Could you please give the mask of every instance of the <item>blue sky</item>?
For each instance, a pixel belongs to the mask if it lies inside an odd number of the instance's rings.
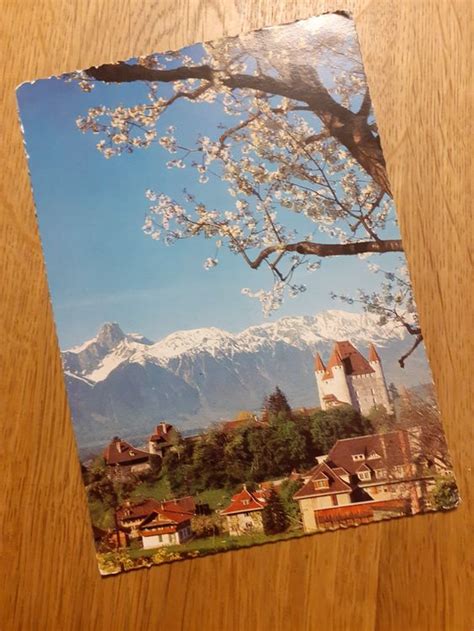
[[[125,331],[137,331],[155,340],[175,330],[211,326],[237,331],[265,320],[259,301],[241,295],[241,287],[270,289],[272,279],[264,270],[250,271],[240,258],[221,250],[219,266],[209,271],[203,270],[203,261],[216,252],[212,242],[201,239],[186,240],[169,247],[144,235],[141,229],[148,205],[143,192],[149,188],[177,197],[185,186],[199,194],[204,202],[230,207],[227,187],[219,183],[198,185],[194,172],[183,170],[168,170],[165,165],[171,156],[158,145],[126,155],[105,160],[95,147],[99,137],[78,131],[75,120],[96,105],[129,105],[146,100],[147,88],[145,84],[97,85],[91,93],[83,93],[76,83],[67,83],[57,78],[23,85],[17,94],[24,128],[34,195],[60,345],[63,349],[92,337],[104,321],[118,321]],[[355,258],[340,257],[325,260],[319,272],[301,273],[297,280],[307,284],[308,292],[286,302],[272,317],[313,314],[328,308],[348,308],[328,296],[331,291],[353,294],[354,288],[375,289],[379,279],[367,271],[366,263]],[[226,119],[218,105],[177,102],[158,123],[158,130],[164,132],[168,125],[175,124],[177,140],[190,143],[200,134],[216,136],[218,123]],[[392,265],[396,257],[383,255],[384,267]]]

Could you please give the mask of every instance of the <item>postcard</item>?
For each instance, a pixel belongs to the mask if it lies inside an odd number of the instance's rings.
[[[145,57],[101,65],[19,86],[18,101],[70,406],[100,572],[104,575],[270,542],[455,507],[459,499],[418,318],[380,138],[352,17],[334,13]]]

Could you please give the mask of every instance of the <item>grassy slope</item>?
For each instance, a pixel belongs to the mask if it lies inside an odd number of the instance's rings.
[[[166,546],[166,551],[170,553],[183,553],[195,551],[205,554],[251,546],[258,544],[266,543],[303,536],[303,532],[298,530],[294,530],[275,535],[266,535],[263,533],[259,533],[240,536],[220,535],[213,537],[195,539],[185,544],[170,546]],[[157,549],[143,550],[144,549],[127,550],[130,557],[135,559],[141,557],[152,557],[161,548]]]

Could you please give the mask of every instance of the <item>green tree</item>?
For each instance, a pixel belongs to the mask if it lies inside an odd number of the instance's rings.
[[[158,480],[161,474],[162,470],[162,457],[157,454],[150,454],[149,461],[150,467],[150,471],[146,476],[146,480],[153,482]]]
[[[273,472],[275,475],[288,474],[294,469],[298,469],[307,459],[307,445],[305,440],[298,430],[298,425],[292,419],[287,417],[285,412],[280,412],[273,420],[271,426],[272,434],[271,445]]]
[[[374,405],[371,409],[367,417],[376,432],[379,433],[386,432],[393,428],[395,421],[394,415],[387,412],[385,406],[381,405]]]
[[[349,405],[333,407],[327,410],[319,410],[311,416],[311,430],[314,450],[316,455],[326,454],[339,438],[340,439],[369,434],[374,432],[374,428],[370,421],[362,416]]]
[[[263,525],[265,534],[277,534],[286,530],[288,526],[288,521],[281,499],[275,490],[271,488],[267,502],[262,512]]]
[[[178,453],[172,450],[168,450],[163,459],[162,470],[168,481],[172,492],[176,494],[183,494],[189,492],[188,479],[186,472],[191,468],[186,457],[180,457]]]
[[[248,479],[250,472],[252,457],[249,449],[247,437],[249,433],[244,430],[232,432],[227,439],[224,449],[224,461],[221,465],[225,467],[227,485],[234,485]]]
[[[115,484],[107,476],[102,479],[94,482],[87,487],[87,491],[88,497],[92,500],[98,500],[106,508],[115,508],[119,505],[120,499]]]
[[[272,467],[273,460],[272,441],[273,429],[270,427],[260,427],[249,430],[248,435],[248,442],[251,458],[251,462],[249,476],[251,480],[258,482],[273,474]]]
[[[282,414],[291,419],[292,412],[291,408],[285,395],[279,387],[277,386],[274,392],[267,396],[264,401],[263,408],[263,416],[266,421],[270,420],[274,417]]]
[[[107,473],[107,466],[104,458],[101,454],[95,458],[87,468],[87,473],[83,475],[86,481],[87,478],[87,483],[91,484],[90,483],[98,481],[106,477]]]
[[[279,488],[279,494],[283,508],[291,524],[301,523],[301,515],[297,501],[293,499],[293,496],[300,487],[301,489],[302,483],[296,480],[287,479],[282,482]]]

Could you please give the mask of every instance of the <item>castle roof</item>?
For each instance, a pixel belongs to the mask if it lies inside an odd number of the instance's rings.
[[[127,442],[122,440],[119,438],[114,438],[104,451],[104,458],[107,465],[131,465],[135,463],[143,462],[149,458],[149,453],[134,447]]]
[[[369,354],[368,356],[369,362],[380,362],[380,358],[375,347],[373,343],[372,342],[369,346]]]
[[[315,360],[315,370],[318,371],[324,371],[327,369],[326,368],[319,353],[317,353]]]
[[[358,375],[374,373],[375,372],[363,355],[353,346],[351,342],[344,340],[335,342],[327,367],[326,372],[322,378],[329,379],[333,377],[332,367],[342,366],[346,375]]]

